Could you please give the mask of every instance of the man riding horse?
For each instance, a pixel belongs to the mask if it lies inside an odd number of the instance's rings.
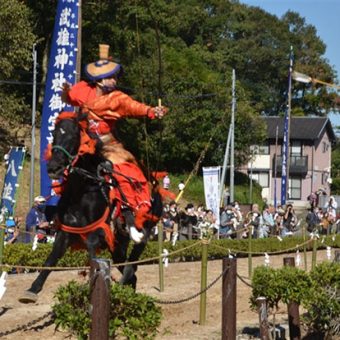
[[[112,163],[121,192],[123,207],[122,212],[129,229],[131,239],[137,243],[141,242],[143,235],[142,231],[144,223],[154,217],[150,214],[151,198],[148,182],[133,155],[116,139],[115,134],[116,123],[119,119],[127,117],[146,117],[152,119],[160,119],[167,113],[167,109],[161,106],[151,107],[133,99],[126,94],[116,89],[117,81],[122,72],[122,65],[109,60],[109,45],[99,45],[100,51],[100,60],[86,65],[85,72],[89,81],[81,81],[71,87],[68,83],[64,85],[63,100],[69,104],[80,108],[81,112],[87,115],[89,122],[89,132],[102,143],[101,154]]]

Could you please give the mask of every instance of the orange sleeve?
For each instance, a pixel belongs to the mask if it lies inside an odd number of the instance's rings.
[[[109,94],[97,98],[87,107],[103,119],[114,120],[125,117],[147,117],[153,120],[155,117],[153,108],[137,101],[120,91],[114,91]]]
[[[70,88],[70,89],[67,93],[67,102],[70,104],[74,106],[78,106],[82,107],[85,103],[85,105],[94,100],[95,100],[96,96],[96,90],[94,86],[90,86],[87,82],[83,81],[80,81]]]

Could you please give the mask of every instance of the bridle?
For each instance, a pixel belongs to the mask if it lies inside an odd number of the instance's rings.
[[[77,153],[76,155],[71,155],[63,146],[57,145],[55,145],[51,147],[52,151],[56,149],[61,151],[65,154],[69,161],[69,165],[71,164],[73,160],[77,157]]]

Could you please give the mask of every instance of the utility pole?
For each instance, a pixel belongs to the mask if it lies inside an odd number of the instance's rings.
[[[31,130],[31,161],[30,166],[31,164],[30,171],[30,187],[29,204],[30,208],[33,204],[34,194],[34,177],[35,171],[34,167],[35,161],[35,129],[36,121],[35,123],[36,117],[36,88],[37,82],[36,78],[37,72],[37,56],[36,45],[34,42],[33,47],[32,55],[33,59],[33,80],[32,103],[32,112],[31,125],[32,123]]]
[[[225,180],[228,163],[229,157],[229,153],[231,134],[231,127],[230,125],[228,135],[227,142],[225,150],[224,162],[223,163],[222,173],[220,181],[220,190],[219,194],[220,200],[220,206],[223,206],[223,193]]]
[[[231,126],[231,147],[230,168],[230,202],[234,202],[234,162],[235,136],[235,109],[236,105],[235,86],[235,82],[236,78],[235,73],[235,69],[233,69],[232,72],[232,105]]]

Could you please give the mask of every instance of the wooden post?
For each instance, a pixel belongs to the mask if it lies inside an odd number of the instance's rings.
[[[92,321],[91,320],[90,340],[95,340],[99,339],[104,340],[108,340],[109,338],[110,303],[110,284],[111,280],[110,275],[110,264],[109,260],[103,259],[93,259],[90,263],[91,267],[90,274],[90,299],[91,305],[90,313]]]
[[[208,248],[208,241],[206,240],[202,240],[202,248],[201,269],[201,291],[205,290],[207,286],[207,268]],[[206,291],[204,291],[200,296],[200,311],[199,324],[201,325],[205,325],[206,319]]]
[[[317,238],[314,234],[313,238],[313,242],[312,259],[312,264],[311,268],[314,269],[316,265],[317,253]]]
[[[251,278],[252,274],[252,238],[253,226],[249,226],[248,239],[248,277]]]
[[[306,224],[304,224],[302,229],[303,235],[303,240],[304,246],[303,244],[304,260],[304,264],[305,270],[306,272],[308,268],[307,259],[307,255],[306,238]]]
[[[259,320],[260,336],[261,340],[271,340],[271,335],[270,335],[268,319],[267,310],[266,298],[264,297],[259,297],[256,299],[257,303],[259,316]]]
[[[228,259],[230,258],[223,258],[222,269],[224,274],[222,278],[222,340],[236,340],[236,290],[237,266],[236,258]]]
[[[295,258],[293,257],[284,257],[283,261],[284,265],[284,266],[288,266],[295,267]]]
[[[299,304],[293,301],[289,301],[288,306],[289,331],[290,339],[293,340],[297,340],[301,339],[300,321],[299,314]],[[288,266],[295,267],[295,261],[294,257],[286,257],[284,259],[283,258],[284,266]]]
[[[163,258],[161,257],[163,253],[163,225],[161,221],[159,221],[157,225],[158,231],[158,238],[159,254],[160,258],[159,259],[159,291],[162,292],[164,291],[164,273]]]
[[[338,262],[339,264],[340,260],[340,250],[335,250],[334,253],[334,262]]]

